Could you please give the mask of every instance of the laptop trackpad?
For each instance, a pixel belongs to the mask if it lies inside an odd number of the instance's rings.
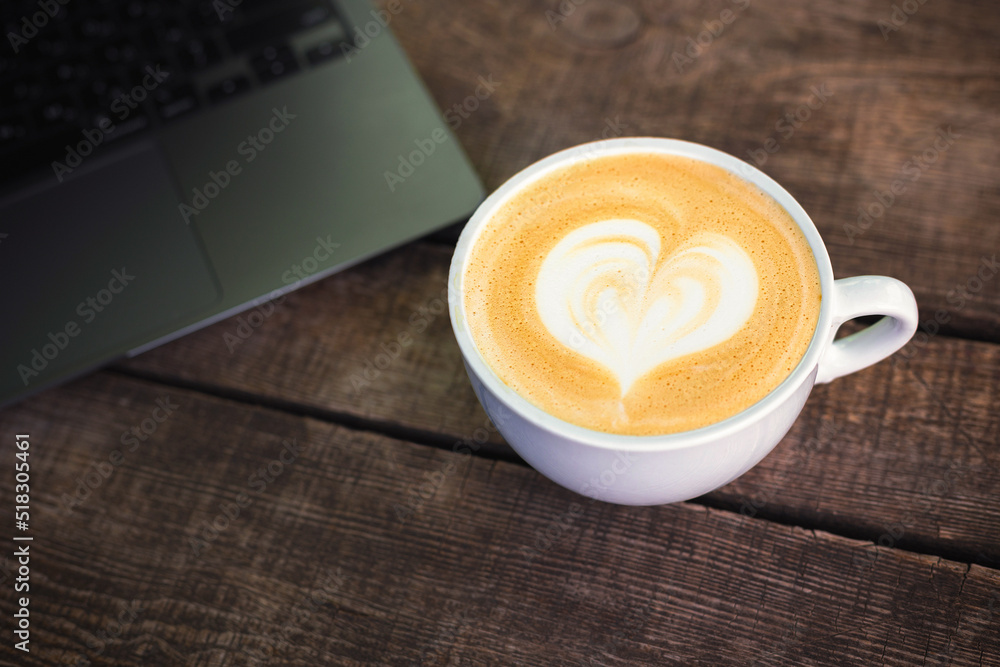
[[[36,388],[67,374],[78,373],[199,319],[221,297],[219,288],[195,232],[187,226],[178,209],[180,200],[163,154],[153,142],[146,142],[96,168],[58,183],[55,178],[28,194],[0,201],[0,311],[4,320],[0,332],[0,404],[15,391]]]

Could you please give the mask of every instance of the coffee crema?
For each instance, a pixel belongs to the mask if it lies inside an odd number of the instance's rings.
[[[638,151],[594,158],[563,167],[525,184],[495,210],[476,237],[462,276],[466,319],[477,348],[500,380],[544,411],[565,421],[599,431],[636,435],[668,434],[702,427],[734,415],[760,400],[791,373],[810,344],[820,311],[820,278],[809,244],[792,217],[764,191],[719,167],[690,158]]]

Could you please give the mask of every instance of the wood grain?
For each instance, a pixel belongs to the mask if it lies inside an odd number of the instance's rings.
[[[1000,78],[1000,46],[994,36],[1000,23],[1000,6],[989,2],[927,2],[897,31],[881,31],[878,21],[891,19],[893,3],[861,2],[814,4],[726,0],[672,2],[591,0],[581,3],[515,1],[466,4],[453,0],[433,4],[407,3],[391,25],[443,110],[461,102],[475,90],[480,76],[493,76],[500,84],[455,130],[490,191],[533,161],[565,147],[606,137],[641,135],[677,137],[713,146],[756,164],[788,189],[811,215],[828,244],[837,276],[885,274],[900,278],[915,290],[925,321],[941,310],[944,331],[1000,343],[1000,278],[992,267],[980,283],[976,275],[1000,250]],[[703,32],[728,8],[736,17],[716,37]],[[699,38],[705,45],[689,64],[675,65],[674,54],[683,56]],[[957,137],[934,150],[939,130]],[[904,190],[894,196],[890,189],[897,179]],[[813,90],[829,91],[822,101]]]
[[[731,485],[711,495],[708,501],[738,511],[875,540],[889,529],[903,547],[984,563],[1000,554],[1000,418],[1000,345],[920,334],[896,358],[826,386],[817,387],[789,435],[762,464]],[[130,361],[122,368],[169,382],[204,387],[227,394],[254,396],[369,428],[395,428],[447,447],[470,436],[487,421],[470,386],[442,303],[450,249],[430,244],[414,244],[295,293],[229,355],[223,337],[240,326],[236,320],[226,321]],[[482,453],[512,457],[506,445],[494,434]],[[391,360],[392,344],[404,331],[413,334]]]
[[[925,331],[895,359],[815,390],[794,429],[760,465],[733,483],[692,503],[638,509],[593,503],[562,489],[520,463],[495,435],[471,458],[451,450],[487,423],[466,378],[444,307],[445,280],[456,228],[371,261],[240,317],[225,321],[126,363],[0,411],[0,459],[12,461],[12,432],[32,437],[31,655],[0,641],[0,665],[504,664],[545,665],[779,665],[790,664],[1000,665],[1000,279],[992,267],[1000,248],[1000,6],[987,2],[922,2],[897,30],[883,30],[898,2],[805,3],[715,0],[462,1],[403,2],[390,24],[444,112],[466,102],[485,76],[499,84],[453,127],[489,190],[545,154],[585,141],[625,135],[672,136],[705,143],[753,162],[787,188],[813,217],[829,248],[836,275],[891,274],[914,287]],[[0,555],[0,612],[10,620],[14,607],[12,549]],[[0,475],[0,507],[13,506],[13,478]]]
[[[786,664],[989,665],[1000,653],[1000,572],[686,504],[635,509],[590,502],[551,484],[528,468],[399,441],[310,419],[101,373],[0,413],[0,433],[26,431],[32,435],[35,488],[31,604],[34,631],[30,656],[0,644],[3,664],[188,665],[444,664],[609,665]],[[121,433],[149,419],[159,399],[177,407],[71,509],[63,497],[122,448]],[[7,617],[13,612],[11,588],[4,585],[0,608]],[[11,481],[0,480],[0,502],[10,504]]]

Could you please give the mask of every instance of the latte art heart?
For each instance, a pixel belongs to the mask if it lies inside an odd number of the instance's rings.
[[[805,354],[816,331],[822,298],[818,267],[809,242],[796,220],[780,203],[752,183],[713,164],[678,155],[629,151],[585,158],[536,176],[505,196],[478,227],[457,285],[462,296],[461,310],[478,351],[491,371],[505,386],[548,415],[591,430],[625,435],[656,436],[693,430],[722,421],[757,403],[789,376]]]
[[[668,258],[660,258],[661,238],[658,231],[644,222],[627,219],[614,219],[585,225],[567,234],[543,260],[535,286],[536,306],[544,326],[563,345],[606,367],[617,377],[623,398],[636,380],[665,362],[707,349],[730,339],[743,327],[754,311],[758,296],[758,277],[753,261],[739,245],[722,233],[702,231],[694,235]]]

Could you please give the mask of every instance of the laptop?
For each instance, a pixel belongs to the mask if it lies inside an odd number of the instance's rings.
[[[467,217],[483,197],[482,187],[457,141],[389,30],[393,15],[362,0],[15,0],[4,0],[0,15],[4,38],[0,56],[0,406],[119,358],[132,356]]]

